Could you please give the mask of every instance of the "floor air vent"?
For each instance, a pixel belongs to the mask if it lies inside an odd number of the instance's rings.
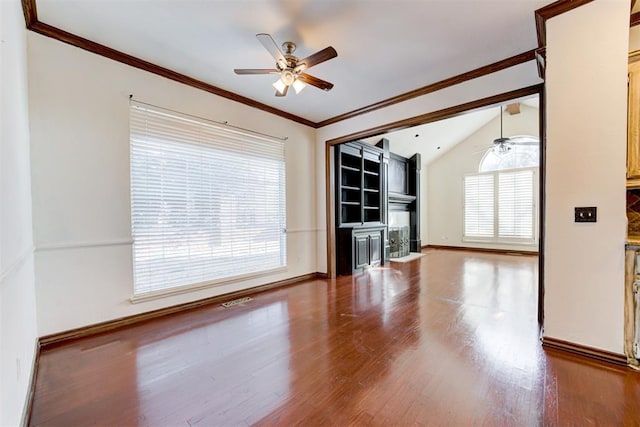
[[[246,302],[250,301],[253,299],[250,297],[243,297],[245,298],[241,298],[223,303],[221,305],[227,308],[230,307]]]

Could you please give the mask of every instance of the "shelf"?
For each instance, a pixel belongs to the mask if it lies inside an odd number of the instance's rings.
[[[339,145],[336,158],[338,167],[336,171],[337,207],[337,226],[341,227],[347,224],[377,223],[381,221],[384,211],[383,204],[385,200],[382,196],[383,189],[382,152],[377,153],[377,149],[369,147],[364,148],[358,143]],[[356,148],[356,144],[361,147]]]
[[[344,170],[360,173],[360,169],[348,166],[341,165],[343,166],[340,167]]]
[[[638,178],[634,178],[630,179],[627,179],[626,184],[626,188],[631,189],[640,189],[640,179]]]

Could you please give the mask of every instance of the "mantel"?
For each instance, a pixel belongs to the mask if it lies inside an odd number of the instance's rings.
[[[388,194],[389,203],[400,204],[409,204],[416,200],[416,196],[400,193],[393,192],[389,191]]]

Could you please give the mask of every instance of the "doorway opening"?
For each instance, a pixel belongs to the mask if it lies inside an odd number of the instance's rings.
[[[373,144],[383,138],[389,138],[390,150],[406,158],[420,151],[423,165],[436,165],[450,175],[422,172],[422,203],[420,223],[422,247],[458,247],[520,252],[538,253],[538,322],[541,327],[543,319],[544,275],[544,174],[545,162],[543,85],[535,85],[381,126],[328,141],[325,145],[327,242],[327,269],[329,277],[336,277],[336,188],[335,151],[338,144],[357,141]],[[466,206],[473,201],[473,193],[465,194],[464,177],[469,174],[493,176],[492,182],[497,194],[492,195],[490,203],[493,208],[494,221],[483,226],[492,228],[490,234],[475,236],[471,226],[483,219],[482,211],[474,217],[471,208],[467,219]],[[473,119],[476,124],[469,127],[473,132],[461,136],[459,127],[455,126],[448,131],[444,130],[446,119],[455,119],[450,121]],[[450,211],[438,214],[431,204],[438,205],[438,197],[450,197],[457,205],[455,216]],[[535,194],[532,204],[526,205],[510,190],[515,186],[522,188]],[[427,181],[433,176],[440,178],[452,188],[441,188],[440,196],[434,195],[434,186]],[[520,169],[525,163],[530,172],[506,174]],[[457,178],[451,179],[451,165],[456,165]],[[438,223],[438,215],[448,223],[447,228]],[[538,154],[532,158],[537,167],[530,164],[534,150]],[[531,215],[522,215],[523,210],[530,209]],[[432,231],[446,229],[445,233],[436,234]],[[512,216],[506,215],[507,207],[511,209]],[[452,196],[453,187],[459,196]],[[519,128],[513,122],[519,122]],[[500,124],[496,131],[496,122]]]

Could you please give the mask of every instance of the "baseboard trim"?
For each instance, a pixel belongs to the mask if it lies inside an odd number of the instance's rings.
[[[434,245],[427,245],[420,248],[425,249],[436,249],[451,250],[466,251],[479,252],[500,254],[507,255],[514,255],[537,256],[539,251],[524,251],[520,250],[500,249],[481,248],[471,247],[454,246]]]
[[[542,339],[542,347],[561,351],[588,358],[621,366],[628,366],[627,358],[625,355],[611,352],[587,346],[550,337],[544,336]]]
[[[242,290],[202,299],[125,317],[86,326],[62,332],[40,337],[38,341],[40,349],[58,345],[68,341],[86,337],[121,328],[149,320],[185,311],[208,305],[221,303],[227,301],[267,291],[276,288],[288,286],[315,279],[325,279],[327,275],[323,273],[316,272],[298,276]]]
[[[32,363],[33,363],[29,385],[27,390],[25,406],[24,407],[22,416],[21,427],[28,427],[31,423],[31,419],[33,407],[33,403],[35,395],[37,375],[38,371],[40,355],[41,346],[40,345],[39,339],[36,339],[35,346],[35,351]]]

